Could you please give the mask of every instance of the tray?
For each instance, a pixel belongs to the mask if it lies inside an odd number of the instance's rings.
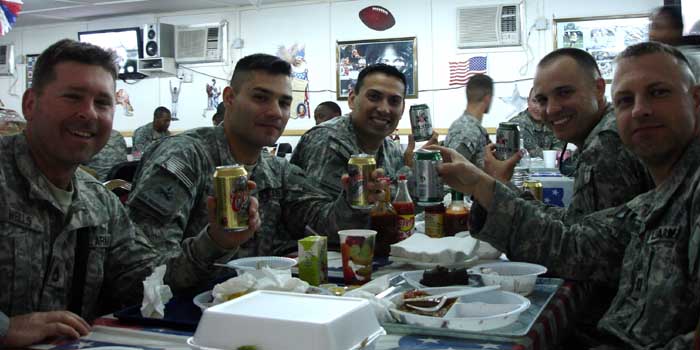
[[[142,316],[140,310],[141,305],[134,305],[118,311],[113,315],[122,322],[136,324],[151,327],[162,327],[190,331],[195,331],[202,315],[200,308],[192,303],[192,297],[186,297],[175,297],[168,302],[165,307],[165,314],[163,319],[151,318]]]
[[[538,278],[533,292],[527,298],[531,301],[531,305],[525,312],[521,313],[517,320],[512,324],[508,326],[496,329],[476,332],[438,328],[432,328],[402,324],[394,322],[384,322],[382,325],[388,333],[407,334],[416,334],[453,337],[458,338],[491,340],[498,341],[509,340],[508,338],[525,336],[530,330],[539,316],[564,282],[564,279],[554,278]]]

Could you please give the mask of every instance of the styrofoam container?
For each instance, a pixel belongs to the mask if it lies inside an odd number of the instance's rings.
[[[479,264],[468,270],[469,274],[476,274],[481,276],[482,280],[485,285],[492,285],[497,284],[501,285],[501,290],[513,292],[526,296],[530,294],[533,290],[538,276],[547,272],[547,268],[543,266],[535,264],[520,262],[496,262],[492,263]],[[496,272],[491,274],[489,271]]]
[[[389,310],[393,317],[401,323],[432,328],[443,328],[468,331],[484,331],[504,327],[516,321],[521,313],[528,309],[531,304],[530,300],[518,294],[496,290],[459,297],[457,301],[453,304],[444,317],[438,317],[426,316],[400,310],[396,307]],[[420,289],[430,294],[435,294],[455,291],[469,287],[436,287]],[[390,301],[397,305],[403,303],[403,293],[399,293],[390,297]]]
[[[258,271],[263,267],[268,267],[283,274],[291,276],[291,268],[296,265],[297,261],[292,258],[273,256],[261,256],[257,257],[247,257],[229,261],[226,265],[235,269],[239,275],[243,274],[245,272],[253,273],[254,276],[262,278],[263,274],[257,274],[256,271]]]
[[[206,309],[193,336],[186,341],[192,349],[201,350],[233,349],[246,345],[252,345],[260,349],[319,350],[345,350],[374,349],[375,340],[386,333],[379,324],[369,302],[364,299],[268,291],[257,291]]]

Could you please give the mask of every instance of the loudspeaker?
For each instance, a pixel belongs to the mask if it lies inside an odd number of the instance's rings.
[[[174,26],[170,24],[160,23],[148,24],[144,26],[143,34],[144,58],[174,57]]]

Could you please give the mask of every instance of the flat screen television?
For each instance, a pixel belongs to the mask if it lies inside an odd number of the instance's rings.
[[[115,52],[118,57],[119,72],[120,78],[124,79],[137,74],[138,59],[143,58],[141,29],[138,27],[130,27],[126,28],[121,28],[91,31],[78,32],[78,40],[81,42],[87,42]]]

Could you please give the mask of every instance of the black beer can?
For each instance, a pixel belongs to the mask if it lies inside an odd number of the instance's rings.
[[[433,131],[431,119],[429,106],[425,104],[420,104],[416,105],[412,105],[409,111],[412,133],[416,142],[425,141],[429,140],[432,136]]]
[[[505,160],[509,158],[519,151],[520,147],[519,143],[520,139],[520,133],[518,123],[503,122],[498,125],[496,140],[496,157],[500,160]]]

